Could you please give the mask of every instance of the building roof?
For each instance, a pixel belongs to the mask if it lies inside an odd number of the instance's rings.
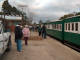
[[[7,20],[22,20],[22,17],[21,16],[5,16],[5,19],[7,19]],[[2,16],[2,18],[4,18],[4,16]],[[1,17],[1,16],[0,16]]]

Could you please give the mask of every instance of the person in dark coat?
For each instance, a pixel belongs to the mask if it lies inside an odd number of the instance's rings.
[[[41,26],[38,26],[38,31],[40,37],[41,35]]]
[[[22,49],[22,45],[21,42],[22,44],[21,40],[23,35],[22,30],[20,26],[21,25],[17,25],[15,28],[15,41],[17,44],[17,50],[20,52]]]
[[[42,36],[45,40],[46,38],[46,27],[47,26],[43,25],[42,30]]]

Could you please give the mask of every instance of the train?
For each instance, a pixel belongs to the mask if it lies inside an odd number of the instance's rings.
[[[47,29],[46,30],[47,34],[58,39],[62,42],[64,43],[68,43],[80,48],[80,16],[73,16],[75,17],[71,17],[58,21],[51,22],[45,23],[44,23],[41,25],[45,24],[45,25]]]

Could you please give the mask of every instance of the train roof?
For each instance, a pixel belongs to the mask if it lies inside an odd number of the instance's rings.
[[[74,16],[66,18],[65,19],[75,18],[80,17],[80,15],[76,15],[78,16]],[[63,18],[63,20],[64,20],[64,19]]]
[[[63,20],[61,21],[70,22],[79,22],[80,20],[80,15],[76,16],[74,16]]]
[[[61,23],[63,21],[59,20],[57,21],[56,21],[45,23],[42,24],[46,24],[57,23]]]
[[[77,20],[78,19],[74,20],[70,20],[73,18],[80,18],[80,15],[76,15],[78,16],[69,17],[65,19],[61,20],[51,21],[52,22],[42,23],[44,24],[48,24],[52,23],[59,22],[59,23],[66,20],[67,22],[68,20],[66,19],[69,19],[69,21],[79,21],[79,19]]]

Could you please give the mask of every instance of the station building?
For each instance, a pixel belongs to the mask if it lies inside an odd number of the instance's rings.
[[[15,26],[18,24],[24,24],[22,23],[26,21],[21,19],[23,18],[20,16],[4,16],[6,17],[2,16],[0,17],[0,21],[4,22],[4,24],[7,32],[8,31],[14,32]]]

